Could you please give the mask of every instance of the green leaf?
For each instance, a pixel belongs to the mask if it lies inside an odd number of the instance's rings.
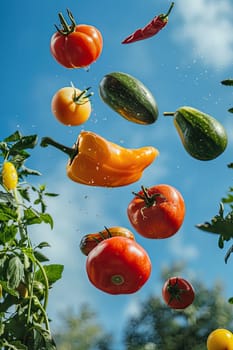
[[[7,275],[8,287],[11,288],[16,288],[19,284],[22,279],[23,279],[24,275],[24,266],[19,257],[17,256],[13,256],[13,257],[9,259],[7,270]]]
[[[233,244],[228,250],[226,254],[224,260],[226,264],[230,256],[233,251]]]
[[[34,252],[32,248],[22,248],[22,251],[24,254],[25,255],[34,263],[36,262],[36,260],[34,256]]]
[[[3,157],[5,158],[7,155],[9,151],[9,148],[6,142],[0,142],[0,149],[2,152]]]
[[[4,141],[8,143],[10,142],[14,142],[19,141],[22,137],[22,135],[18,130],[12,134],[4,139]]]
[[[41,176],[41,173],[39,171],[32,169],[28,169],[30,168],[23,167],[22,172],[21,170],[21,175],[24,176],[34,175],[37,176]]]
[[[15,151],[19,152],[17,151],[24,150],[29,148],[31,149],[35,147],[38,141],[38,136],[36,135],[30,135],[28,136],[22,136],[11,148],[10,153],[14,152]]]
[[[18,296],[18,292],[13,288],[11,288],[8,286],[8,282],[6,281],[0,280],[0,283],[4,291],[13,296]]]
[[[60,195],[55,193],[50,193],[46,192],[43,194],[50,197],[55,197]]]
[[[46,213],[42,213],[40,216],[43,222],[50,225],[51,229],[53,229],[53,220],[50,214]]]
[[[36,323],[34,323],[32,333],[33,331],[33,349],[53,350],[56,350],[56,346],[54,341],[50,333],[41,326],[43,325]]]
[[[222,235],[219,236],[218,245],[221,250],[224,246],[224,239]]]
[[[41,249],[45,247],[51,247],[51,246],[48,242],[42,241],[44,242],[40,242],[37,246],[37,248]]]
[[[196,225],[196,227],[204,231],[212,233],[221,235],[222,236],[224,240],[228,241],[229,239],[233,238],[233,211],[229,212],[224,218],[223,211],[224,211],[222,202],[220,204],[219,215],[214,216],[211,220],[211,221]]]
[[[0,201],[2,201],[10,203],[13,205],[15,205],[15,200],[12,194],[8,192],[6,192],[0,191]]]
[[[228,111],[228,112],[233,113],[233,108],[229,108]]]
[[[50,227],[53,228],[53,220],[51,216],[49,214],[37,212],[36,210],[32,208],[29,208],[24,210],[24,216],[23,218],[25,222],[27,225],[40,224],[43,222],[47,224],[50,224]]]
[[[10,241],[14,240],[16,235],[18,231],[18,227],[13,224],[9,226],[5,225],[1,225],[0,230],[1,228],[0,235],[0,243],[4,245],[5,243],[9,243]]]
[[[49,260],[44,254],[43,254],[39,251],[34,251],[34,255],[36,259],[40,262],[50,261]]]
[[[233,297],[230,297],[228,300],[229,303],[232,304],[233,304]]]
[[[47,276],[49,283],[50,286],[58,280],[61,279],[63,270],[64,270],[64,265],[58,264],[52,264],[48,265],[45,265],[43,266]],[[40,270],[38,270],[35,275],[35,279],[39,281],[43,282],[44,280],[43,276]]]
[[[10,208],[7,204],[1,203],[0,204],[0,221],[6,221],[13,220],[17,220],[17,211],[13,209]]]
[[[29,188],[25,188],[19,187],[18,190],[23,199],[24,199],[29,202],[30,202],[30,199]]]

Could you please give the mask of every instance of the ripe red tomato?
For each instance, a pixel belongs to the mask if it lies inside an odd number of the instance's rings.
[[[71,21],[71,25],[69,27],[61,13],[59,15],[63,29],[59,29],[57,26],[57,32],[52,35],[50,46],[51,52],[56,61],[62,65],[67,68],[80,68],[87,67],[91,64],[96,61],[102,52],[103,42],[102,36],[99,30],[93,26],[85,24],[76,25],[75,21],[71,12],[68,9],[68,15]]]
[[[86,269],[89,280],[95,287],[109,294],[127,294],[134,293],[140,289],[145,284],[149,277],[151,272],[151,261],[146,251],[135,241],[129,238],[120,236],[117,236],[104,240],[91,250],[87,257],[86,264]]]
[[[128,206],[127,213],[131,224],[138,233],[147,238],[159,239],[162,238],[167,238],[175,234],[180,228],[183,222],[185,214],[185,203],[180,191],[169,185],[161,184],[145,189],[142,185],[142,190],[134,195],[135,196]]]
[[[210,350],[233,350],[233,336],[232,332],[226,329],[218,328],[220,329],[216,329],[210,333],[207,339],[207,349]]]
[[[186,280],[180,277],[171,277],[165,282],[163,287],[162,290],[162,295],[165,302],[170,308],[177,309],[184,309],[193,303],[195,296],[195,294],[193,286]]]
[[[128,238],[134,240],[134,236],[132,232],[125,228],[116,226],[117,227],[104,228],[106,229],[97,233],[91,233],[84,236],[82,238],[80,242],[80,249],[81,251],[84,255],[88,255],[92,249],[98,245],[99,243],[105,239],[108,239],[112,237],[119,236],[127,237]]]

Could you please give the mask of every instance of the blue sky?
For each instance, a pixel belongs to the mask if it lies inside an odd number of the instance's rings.
[[[89,302],[98,313],[100,318],[110,328],[117,323],[120,331],[126,316],[137,311],[138,302],[151,293],[161,294],[161,283],[159,279],[161,267],[183,261],[187,263],[187,272],[199,277],[210,286],[218,279],[223,279],[226,297],[233,296],[233,289],[229,275],[232,271],[231,258],[225,266],[224,251],[218,250],[216,237],[196,229],[195,224],[208,220],[217,213],[219,201],[232,183],[233,173],[225,166],[232,161],[233,133],[233,118],[226,110],[232,106],[233,89],[220,85],[221,80],[232,77],[233,61],[233,6],[231,0],[198,0],[194,1],[176,0],[168,24],[156,37],[130,45],[122,45],[121,40],[139,27],[143,26],[157,14],[164,13],[170,5],[170,1],[164,0],[107,1],[61,0],[53,1],[43,0],[34,3],[28,0],[20,3],[15,1],[1,1],[0,8],[2,16],[1,68],[1,139],[18,129],[25,135],[36,133],[39,137],[50,136],[59,141],[71,146],[82,129],[94,131],[114,142],[130,148],[153,144],[161,153],[152,166],[145,171],[141,180],[124,188],[108,189],[89,187],[71,182],[65,174],[66,156],[53,148],[43,149],[38,146],[32,153],[28,166],[37,168],[43,175],[37,183],[46,183],[49,190],[59,193],[59,197],[48,202],[48,210],[54,216],[55,226],[52,232],[47,226],[35,228],[31,239],[49,241],[53,247],[47,251],[52,262],[63,263],[65,267],[63,278],[54,288],[51,293],[49,312],[56,324],[57,313],[72,305],[76,308],[83,302]],[[105,226],[124,226],[131,229],[126,213],[127,206],[132,197],[132,191],[138,191],[142,184],[148,187],[160,183],[167,183],[179,189],[185,199],[187,212],[184,223],[178,234],[167,240],[151,241],[136,235],[138,242],[146,248],[151,258],[153,268],[150,280],[137,294],[128,296],[109,296],[95,289],[88,281],[85,272],[85,258],[79,250],[79,241],[84,234],[101,230]],[[92,24],[102,32],[104,42],[103,51],[99,59],[87,70],[83,69],[69,70],[59,65],[51,56],[49,46],[55,23],[58,23],[58,12],[66,13],[66,7],[71,10],[78,23]],[[164,111],[174,111],[184,105],[189,105],[214,116],[227,128],[229,144],[223,155],[210,162],[201,162],[190,157],[184,150],[173,124],[172,118],[162,116]],[[154,95],[160,112],[157,122],[148,126],[134,124],[122,118],[103,103],[98,93],[98,85],[104,75],[114,71],[120,71],[133,75],[144,83]],[[79,127],[67,127],[59,123],[52,115],[50,105],[53,94],[62,87],[69,86],[71,81],[81,89],[91,86],[94,93],[92,100],[92,114],[88,122]]]

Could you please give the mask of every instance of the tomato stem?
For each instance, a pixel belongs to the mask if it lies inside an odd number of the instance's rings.
[[[70,10],[68,8],[67,10],[68,16],[71,22],[71,26],[70,24],[69,26],[61,12],[58,15],[60,20],[61,26],[62,24],[62,29],[59,29],[59,28],[56,24],[55,27],[60,34],[66,36],[70,34],[75,31],[76,24],[75,20]]]
[[[92,92],[89,94],[87,94],[87,91],[92,87],[89,87],[85,89],[78,95],[77,96],[77,91],[75,87],[73,85],[74,89],[73,102],[79,105],[81,105],[86,103],[90,100],[87,99],[93,95],[93,92]]]
[[[72,161],[74,157],[78,154],[78,147],[76,144],[74,148],[73,148],[65,146],[53,140],[52,138],[48,137],[43,137],[40,144],[41,147],[46,147],[49,145],[53,146],[58,149],[67,154],[68,154],[71,160]]]
[[[186,292],[186,290],[179,287],[178,284],[178,278],[176,278],[176,280],[175,284],[172,284],[169,280],[169,283],[167,287],[167,289],[170,295],[170,298],[168,304],[169,304],[175,299],[179,301],[181,301],[181,294]]]
[[[148,193],[148,189],[143,186],[141,186],[141,187],[143,194],[132,192],[135,196],[144,200],[146,207],[148,207],[148,208],[156,204],[156,198],[158,197],[162,198],[166,199],[165,198],[162,194],[158,193],[155,193],[151,195]]]
[[[109,229],[105,226],[104,227],[105,229],[108,234],[108,237],[111,238],[112,236],[112,235]]]

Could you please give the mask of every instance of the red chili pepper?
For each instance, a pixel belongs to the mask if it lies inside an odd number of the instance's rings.
[[[144,27],[137,30],[129,36],[122,41],[122,44],[127,44],[132,43],[136,41],[143,40],[153,36],[158,33],[161,29],[165,27],[168,22],[168,17],[174,5],[174,2],[172,2],[170,7],[167,13],[156,16]]]

